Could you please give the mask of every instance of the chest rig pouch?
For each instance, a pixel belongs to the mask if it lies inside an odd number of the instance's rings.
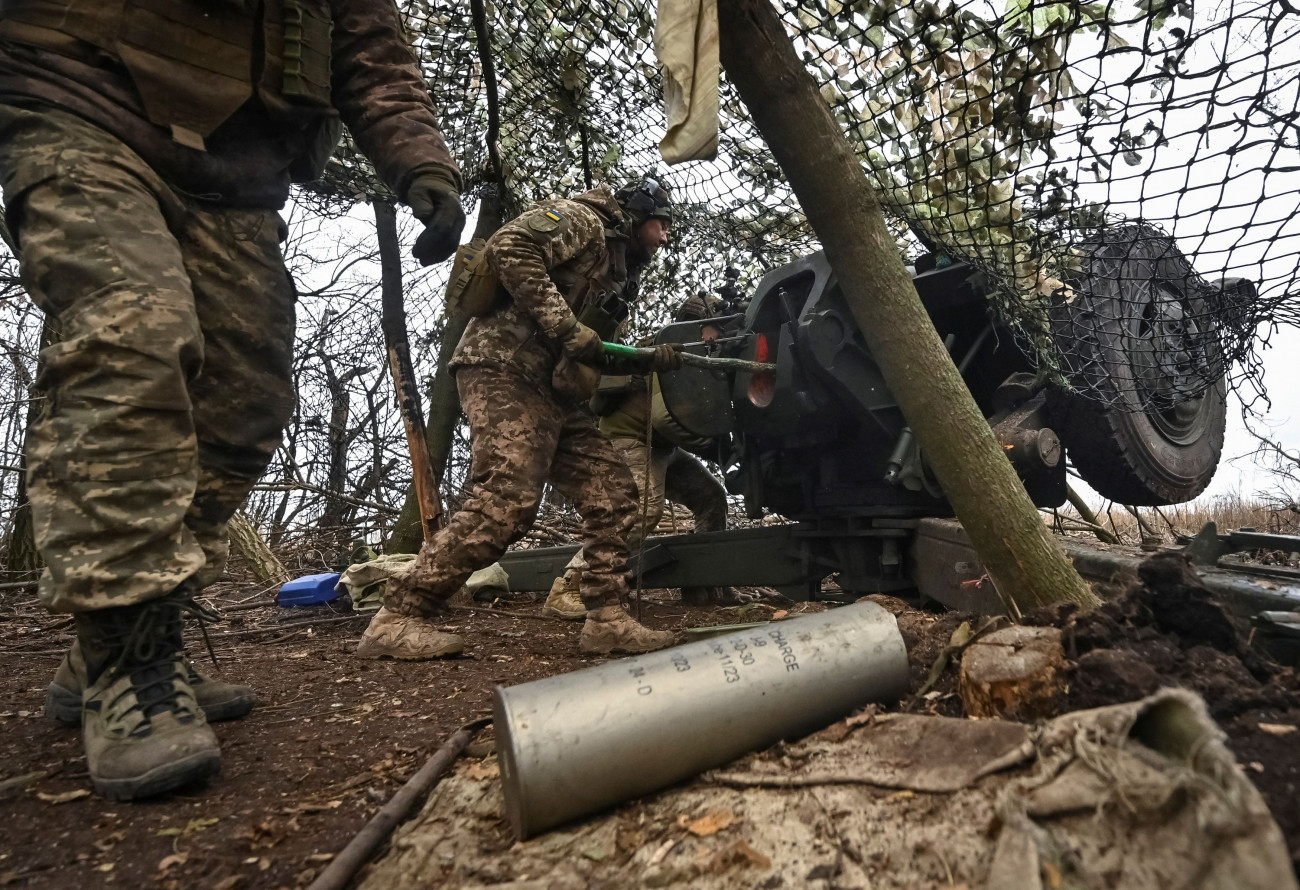
[[[636,276],[629,276],[626,261],[627,240],[618,230],[605,229],[608,260],[586,277],[586,287],[569,300],[579,321],[596,331],[603,340],[612,340],[629,314],[632,293],[636,288]]]
[[[624,294],[628,285],[626,266],[626,240],[614,238],[606,229],[606,252],[594,265],[577,273],[567,289],[559,280],[555,281],[580,322],[591,328],[604,340],[612,340],[622,322],[627,318],[629,308]],[[552,376],[552,386],[556,392],[580,402],[588,402],[596,395],[602,372],[597,366],[573,362],[562,352]]]
[[[296,110],[317,116],[329,110],[329,87],[331,16],[327,0],[266,0],[264,5],[245,0],[0,0],[0,17],[77,38],[119,59],[131,76],[150,122],[168,129],[176,142],[201,151],[206,139],[258,91],[273,116]],[[262,73],[261,87],[253,81],[255,70]]]

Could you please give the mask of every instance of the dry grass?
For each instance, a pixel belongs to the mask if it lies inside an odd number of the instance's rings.
[[[1238,491],[1182,504],[1157,508],[1131,508],[1108,502],[1096,511],[1099,524],[1125,544],[1140,544],[1144,538],[1156,537],[1165,543],[1174,543],[1177,537],[1194,535],[1208,522],[1214,522],[1220,533],[1245,528],[1252,528],[1261,532],[1292,535],[1300,534],[1300,514],[1277,503],[1254,497],[1247,497]],[[1080,518],[1078,512],[1068,505],[1057,511],[1045,511],[1047,521],[1066,534],[1094,534]]]

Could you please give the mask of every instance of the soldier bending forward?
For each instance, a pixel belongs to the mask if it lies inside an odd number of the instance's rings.
[[[671,645],[674,635],[645,628],[625,612],[627,538],[637,516],[636,485],[619,452],[599,431],[588,405],[604,363],[601,336],[591,325],[603,328],[607,338],[635,298],[640,270],[667,241],[671,217],[667,193],[651,179],[613,194],[600,187],[570,200],[543,201],[498,231],[487,243],[487,256],[505,291],[493,311],[470,322],[451,360],[472,438],[469,498],[443,529],[424,545],[412,570],[389,580],[384,606],[371,622],[358,648],[359,656],[428,659],[459,653],[463,639],[435,628],[445,603],[475,571],[495,561],[532,526],[547,480],[573,503],[583,520],[582,541],[588,569],[583,573],[581,595],[588,612],[579,643],[584,653],[645,652]],[[681,366],[680,354],[665,346],[641,370],[671,370]]]

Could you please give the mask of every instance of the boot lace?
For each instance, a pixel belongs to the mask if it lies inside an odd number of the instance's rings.
[[[107,669],[129,674],[137,708],[147,718],[174,711],[182,722],[192,722],[194,715],[180,705],[181,691],[176,681],[184,678],[180,657],[182,650],[181,625],[186,614],[199,621],[210,656],[215,661],[205,624],[220,617],[211,608],[197,602],[191,593],[179,591],[167,596],[144,604],[131,624],[123,623],[105,636],[104,642],[116,649],[120,643],[120,653]],[[146,735],[151,729],[148,718],[131,731],[133,735]]]

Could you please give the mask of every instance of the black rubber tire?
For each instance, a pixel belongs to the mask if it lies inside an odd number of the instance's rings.
[[[1140,223],[1106,230],[1094,243],[1078,287],[1068,302],[1061,301],[1053,308],[1053,328],[1075,390],[1057,395],[1054,425],[1076,470],[1099,494],[1116,502],[1138,506],[1161,506],[1189,501],[1203,492],[1215,474],[1222,451],[1226,422],[1226,386],[1219,342],[1208,298],[1211,292],[1168,236]],[[1151,333],[1175,329],[1182,333],[1174,336]],[[1180,365],[1170,359],[1171,349],[1184,360]]]

